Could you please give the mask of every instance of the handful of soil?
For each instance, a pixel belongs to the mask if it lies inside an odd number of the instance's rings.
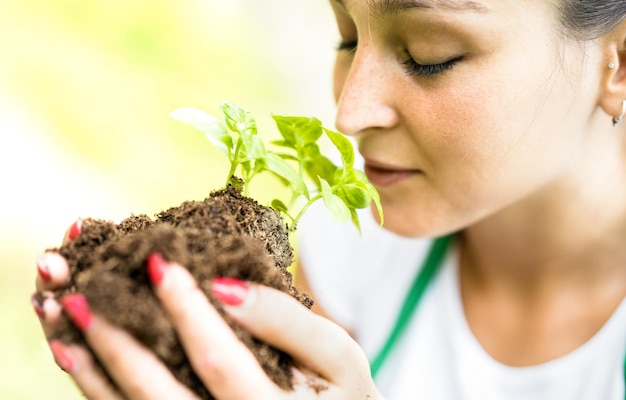
[[[239,189],[230,187],[214,192],[205,201],[191,201],[159,213],[153,219],[145,215],[132,216],[119,223],[93,219],[84,219],[80,235],[55,250],[67,259],[70,269],[71,279],[68,285],[54,294],[58,299],[69,293],[81,293],[86,297],[92,310],[128,332],[144,345],[152,350],[177,378],[203,399],[213,399],[192,369],[172,326],[152,291],[145,265],[147,257],[154,252],[160,253],[166,260],[178,263],[188,268],[213,305],[218,309],[240,340],[251,349],[270,378],[284,389],[292,389],[292,368],[296,366],[288,355],[256,339],[233,323],[210,293],[211,279],[216,276],[229,277],[260,283],[288,293],[310,308],[313,302],[293,286],[291,274],[286,269],[292,262],[293,252],[283,221],[275,210],[260,205],[255,201],[242,195]],[[65,343],[77,343],[87,346],[80,331],[64,315],[52,337]]]

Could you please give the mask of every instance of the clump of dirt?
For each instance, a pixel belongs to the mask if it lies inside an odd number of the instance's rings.
[[[288,355],[256,339],[232,322],[219,303],[211,297],[210,288],[212,278],[218,276],[235,278],[260,283],[288,293],[310,308],[312,303],[309,297],[296,289],[287,268],[292,262],[293,252],[283,221],[273,209],[262,206],[232,187],[214,192],[203,201],[189,201],[159,213],[153,219],[145,215],[131,216],[118,224],[108,221],[93,219],[84,219],[80,236],[58,248],[48,250],[58,252],[68,260],[71,273],[70,284],[55,293],[57,299],[69,293],[81,293],[86,297],[93,311],[126,330],[155,353],[177,378],[204,399],[213,399],[192,369],[173,328],[152,291],[145,265],[148,254],[159,252],[166,260],[179,263],[188,268],[211,302],[225,318],[241,341],[251,349],[270,378],[284,389],[291,389],[293,361]],[[78,343],[86,345],[81,332],[64,316],[52,337],[66,343]]]

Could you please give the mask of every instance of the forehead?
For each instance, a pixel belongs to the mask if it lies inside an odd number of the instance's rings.
[[[369,9],[372,15],[379,16],[394,15],[412,9],[444,9],[452,11],[469,12],[489,12],[490,9],[484,2],[472,0],[366,0]],[[345,8],[345,0],[332,0]]]
[[[338,17],[338,21],[343,20],[344,29],[350,23],[360,26],[363,32],[373,32],[372,28],[380,24],[387,29],[398,29],[404,32],[410,28],[423,30],[429,27],[439,31],[445,30],[469,37],[493,35],[493,40],[504,40],[506,35],[511,43],[517,43],[519,38],[525,39],[526,44],[530,42],[530,37],[540,37],[540,42],[545,42],[548,37],[550,41],[563,40],[561,36],[554,37],[559,31],[559,9],[557,0],[329,0]]]

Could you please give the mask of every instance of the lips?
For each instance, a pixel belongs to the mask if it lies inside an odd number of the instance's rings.
[[[371,161],[366,161],[364,167],[364,172],[371,183],[375,186],[380,187],[384,187],[393,185],[421,173],[421,171],[417,169],[405,169],[398,167],[385,165]]]

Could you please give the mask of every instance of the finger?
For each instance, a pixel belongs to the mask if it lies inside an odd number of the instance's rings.
[[[36,287],[38,291],[49,290],[55,290],[63,287],[68,283],[70,278],[69,273],[69,267],[65,258],[58,253],[50,251],[42,254],[37,258],[37,270]]]
[[[45,292],[32,295],[31,300],[35,312],[38,316],[46,337],[49,337],[56,329],[60,320],[62,311],[61,305],[55,300],[54,295],[50,292]]]
[[[293,368],[293,382],[294,392],[297,393],[296,399],[319,399],[321,394],[325,398],[342,398],[338,396],[335,396],[338,388],[336,386],[332,385],[325,379],[321,377],[316,373],[307,369],[307,368],[301,366],[297,368]]]
[[[225,308],[237,323],[256,337],[282,350],[332,383],[338,383],[343,380],[369,374],[369,364],[362,350],[346,331],[331,321],[312,312],[288,294],[267,287],[221,278],[213,280],[212,294],[225,303]],[[302,337],[307,337],[306,347],[302,342]],[[363,371],[355,371],[355,366],[359,366]]]
[[[67,229],[64,235],[63,242],[64,244],[68,242],[69,241],[73,240],[80,235],[82,228],[83,220],[79,218]]]
[[[188,270],[174,263],[168,264],[159,254],[152,254],[148,259],[148,272],[155,287],[155,291],[169,315],[180,337],[194,370],[216,398],[233,399],[263,398],[276,399],[282,397],[282,392],[267,376],[257,360],[247,347],[241,343],[233,332],[199,288]]]
[[[83,331],[85,339],[120,389],[130,399],[198,399],[195,395],[186,387],[176,380],[169,370],[160,362],[154,353],[141,345],[130,335],[124,331],[111,325],[108,321],[91,313],[87,303],[85,297],[79,294],[71,294],[64,297],[61,301],[64,308],[76,326]]]
[[[50,346],[56,363],[71,376],[83,394],[90,400],[122,400],[123,396],[111,385],[109,381],[103,374],[101,370],[95,368],[92,358],[89,352],[82,347],[74,345],[65,345],[58,341],[51,341]]]
[[[58,253],[50,251],[40,255],[37,260],[37,269],[38,273],[36,279],[36,287],[38,291],[59,289],[67,284],[70,278],[69,273],[69,267],[67,261]],[[80,235],[82,227],[82,220],[78,218],[66,231],[63,240],[64,244],[71,240],[73,240]]]

